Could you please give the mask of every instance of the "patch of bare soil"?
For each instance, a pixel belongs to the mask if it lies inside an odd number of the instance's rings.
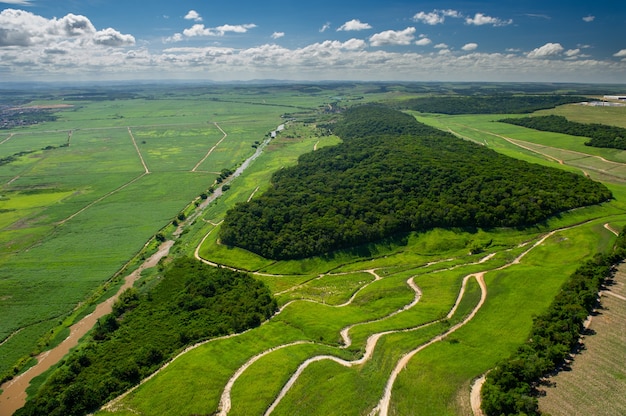
[[[589,415],[600,416],[626,415],[626,264],[621,264],[612,284],[608,285],[607,290],[602,293],[601,306],[591,320],[587,333],[582,340],[584,347],[580,354],[576,355],[568,368],[547,380],[548,386],[542,389],[545,395],[539,399],[540,411],[555,416],[585,416]]]

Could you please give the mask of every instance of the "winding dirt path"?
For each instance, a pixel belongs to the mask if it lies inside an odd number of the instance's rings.
[[[228,381],[220,399],[219,410],[218,416],[226,416],[231,408],[231,396],[230,396],[232,388],[237,379],[254,363],[265,356],[275,351],[293,346],[307,344],[314,344],[314,342],[308,341],[298,341],[287,344],[285,344],[271,348],[256,355],[249,360],[235,372],[235,373]]]
[[[10,416],[25,404],[27,395],[26,390],[32,379],[46,371],[64,357],[78,342],[96,323],[98,319],[112,312],[112,306],[121,294],[127,289],[133,286],[134,282],[139,278],[143,270],[156,266],[161,258],[165,257],[174,243],[173,241],[166,241],[160,246],[158,251],[149,258],[135,271],[125,277],[125,281],[116,294],[99,304],[94,311],[70,327],[70,335],[56,347],[37,356],[37,364],[0,387],[2,391],[0,398],[0,416]]]
[[[619,235],[619,232],[612,227],[609,223],[605,223],[603,227],[612,233],[617,236]]]
[[[474,416],[484,416],[481,407],[481,390],[484,383],[486,379],[486,375],[484,374],[477,379],[472,383],[470,396],[470,400],[472,411]]]

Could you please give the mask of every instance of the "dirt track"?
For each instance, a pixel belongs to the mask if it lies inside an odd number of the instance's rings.
[[[157,252],[145,261],[137,270],[125,277],[125,282],[115,295],[99,304],[94,311],[70,327],[70,335],[58,346],[37,356],[37,364],[0,387],[3,391],[0,397],[0,416],[10,416],[26,403],[26,390],[33,378],[43,373],[63,358],[95,324],[99,318],[111,313],[113,305],[121,293],[132,286],[139,277],[144,269],[154,267],[160,259],[167,255],[174,242],[168,241],[162,244]]]

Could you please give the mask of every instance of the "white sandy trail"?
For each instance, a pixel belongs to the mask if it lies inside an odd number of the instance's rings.
[[[239,368],[227,383],[221,396],[218,416],[226,416],[231,408],[231,394],[232,388],[239,377],[254,363],[265,356],[275,351],[296,345],[309,344],[315,344],[311,341],[298,341],[287,344],[285,344],[271,348],[256,355],[246,362],[243,366]]]
[[[619,235],[619,232],[612,227],[609,223],[605,223],[603,227],[617,236]]]
[[[484,416],[481,407],[481,390],[484,383],[486,379],[486,375],[484,374],[477,379],[472,383],[471,391],[470,396],[470,400],[473,416]]]
[[[440,341],[463,326],[473,318],[477,312],[482,306],[486,299],[487,291],[483,276],[485,272],[480,273],[468,275],[464,278],[462,288],[455,304],[453,308],[448,315],[447,319],[451,318],[456,310],[460,301],[464,294],[467,282],[470,277],[475,277],[479,284],[481,289],[481,298],[479,302],[468,316],[462,321],[453,326],[441,334],[433,338],[429,341],[403,356],[396,365],[387,383],[383,397],[370,414],[371,415],[379,414],[381,416],[388,416],[392,390],[398,375],[415,355],[427,347],[435,343]]]

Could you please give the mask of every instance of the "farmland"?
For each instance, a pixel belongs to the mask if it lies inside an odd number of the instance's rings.
[[[213,186],[221,171],[238,167],[279,123],[295,118],[218,200],[208,205],[176,241],[171,256],[196,256],[205,262],[251,271],[272,290],[281,310],[265,324],[241,334],[200,343],[100,414],[205,414],[219,411],[230,414],[262,414],[271,408],[273,414],[368,414],[375,408],[382,414],[470,414],[469,391],[472,381],[512,353],[527,337],[533,317],[543,311],[579,262],[611,247],[615,237],[605,224],[619,230],[626,222],[624,157],[620,151],[585,147],[583,138],[539,132],[495,122],[503,115],[450,116],[412,113],[418,120],[526,161],[586,174],[606,184],[615,196],[611,202],[567,212],[532,228],[491,230],[439,229],[413,233],[301,260],[272,261],[238,248],[222,246],[216,237],[227,209],[265,192],[272,172],[294,164],[300,154],[340,142],[308,123],[310,117],[334,117],[317,112],[331,101],[348,106],[358,102],[394,100],[413,93],[401,87],[392,92],[359,85],[329,89],[263,88],[181,91],[173,96],[158,88],[129,99],[90,101],[61,100],[75,107],[58,112],[56,121],[8,131],[0,142],[0,158],[30,151],[0,168],[0,223],[1,228],[0,323],[0,369],[4,375],[30,355],[59,340],[53,337],[117,286],[123,268],[132,269],[156,246],[152,238],[160,232],[172,238],[173,222],[181,212],[192,213],[196,198]],[[603,122],[595,107],[564,106],[553,110]],[[399,361],[407,354],[412,358],[396,373]],[[154,272],[145,276],[146,288],[153,284]],[[612,120],[620,109],[610,108]],[[174,411],[169,404],[180,403]]]

